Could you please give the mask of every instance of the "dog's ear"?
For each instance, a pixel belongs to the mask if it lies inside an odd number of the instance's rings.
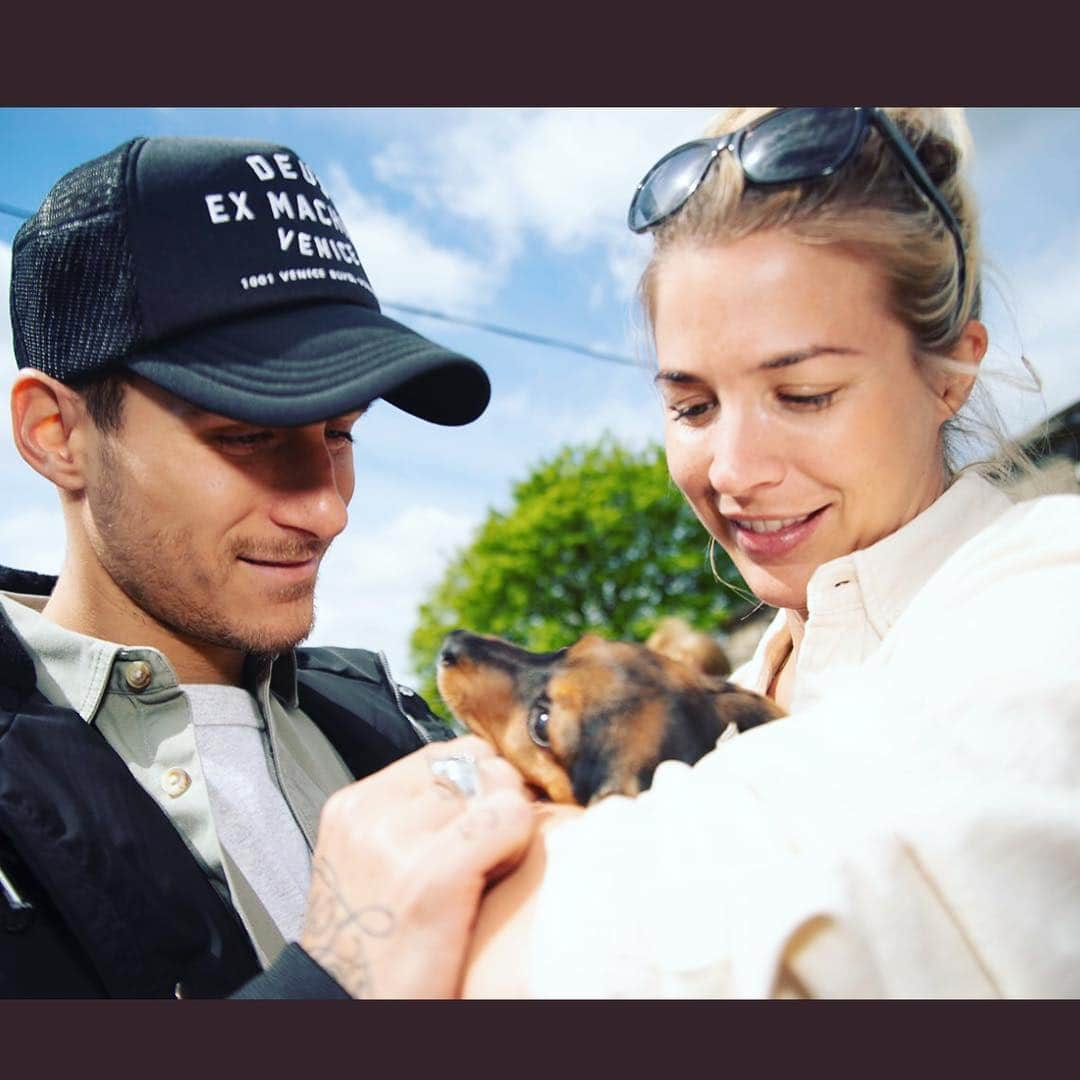
[[[610,644],[608,640],[595,633],[590,632],[582,636],[572,647],[577,652],[587,651],[586,647],[599,645]]]
[[[742,732],[786,715],[769,697],[745,690],[720,678],[709,678],[708,689],[718,711],[727,722],[734,723],[738,731]]]
[[[727,681],[723,677],[708,675],[701,675],[700,680],[703,687],[709,692],[715,695],[727,693],[737,689],[733,684]]]
[[[575,801],[582,806],[587,806],[595,799],[610,794],[637,794],[635,790],[628,790],[627,783],[633,783],[633,778],[622,775],[618,768],[616,748],[608,742],[595,739],[585,739],[580,742],[575,756],[568,771]]]
[[[717,740],[729,721],[717,707],[714,695],[700,687],[670,693],[665,699],[665,707],[634,714],[638,724],[631,729],[621,728],[606,711],[583,718],[579,740],[568,768],[575,799],[583,805],[609,794],[636,795],[650,787],[656,767],[661,761],[672,760],[693,764],[715,748]],[[657,726],[649,736],[641,723],[646,715]]]
[[[706,690],[682,691],[675,696],[668,706],[668,718],[660,751],[660,760],[677,760],[691,765],[715,748],[717,740],[732,720],[725,710],[718,708],[718,699],[715,693]]]

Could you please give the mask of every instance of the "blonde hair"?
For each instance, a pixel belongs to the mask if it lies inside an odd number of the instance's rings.
[[[797,184],[774,186],[748,184],[732,153],[721,153],[697,191],[678,212],[653,230],[654,249],[638,287],[648,327],[654,326],[655,282],[666,258],[675,248],[729,243],[762,229],[782,229],[806,243],[835,245],[868,258],[883,272],[891,312],[912,334],[918,363],[972,376],[978,367],[960,364],[946,355],[956,346],[967,321],[980,317],[982,265],[977,206],[966,175],[973,142],[961,109],[890,108],[885,110],[907,139],[955,216],[963,239],[966,267],[964,294],[960,297],[958,255],[954,239],[937,209],[915,188],[893,149],[872,125],[856,154],[831,176]],[[975,407],[945,423],[942,433],[946,469],[952,475],[961,465],[966,448],[980,436],[995,449],[1005,473],[1030,467],[1024,454],[1007,439],[993,403],[981,392],[973,399]],[[720,114],[706,127],[706,138],[733,131],[774,110],[767,108],[735,108]]]

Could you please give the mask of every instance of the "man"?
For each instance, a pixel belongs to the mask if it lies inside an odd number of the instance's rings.
[[[13,241],[11,311],[19,376],[12,390],[13,435],[21,456],[59,490],[68,548],[58,580],[9,570],[0,577],[0,766],[0,993],[6,996],[434,996],[454,993],[478,897],[495,870],[518,855],[532,827],[521,780],[476,740],[429,747],[393,766],[389,763],[450,734],[415,695],[394,683],[381,657],[363,650],[295,649],[312,625],[314,586],[320,560],[345,525],[353,489],[352,428],[376,397],[435,424],[468,424],[486,408],[490,387],[484,370],[384,317],[338,213],[312,170],[288,148],[260,143],[186,138],[137,138],[62,177]],[[432,779],[451,765],[470,771],[454,796]]]

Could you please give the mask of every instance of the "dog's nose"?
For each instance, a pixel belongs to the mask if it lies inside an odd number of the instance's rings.
[[[467,631],[461,630],[454,630],[447,635],[438,654],[438,663],[444,666],[452,666],[465,656],[465,646],[464,639]]]

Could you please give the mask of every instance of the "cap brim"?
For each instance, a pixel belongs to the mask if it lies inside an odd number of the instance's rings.
[[[442,425],[463,425],[481,416],[490,398],[490,382],[484,369],[474,361],[442,347],[376,311],[356,304],[320,303],[246,316],[159,343],[129,356],[124,364],[141,376],[201,408],[247,422],[277,426],[293,426],[320,421],[358,409],[379,397],[422,419]]]

